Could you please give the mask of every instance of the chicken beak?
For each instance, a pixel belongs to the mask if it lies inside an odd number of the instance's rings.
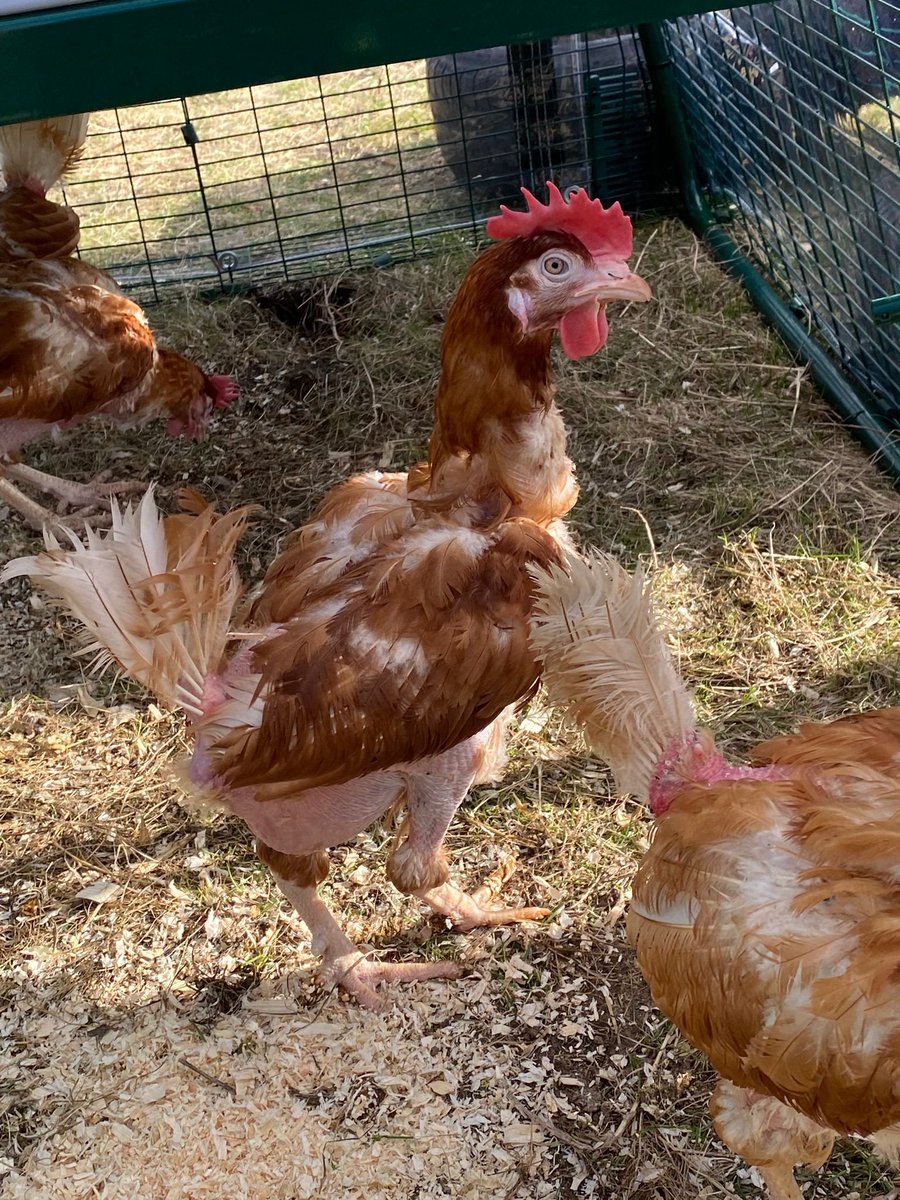
[[[649,301],[652,297],[652,290],[645,280],[636,274],[630,272],[622,278],[609,278],[594,284],[592,290],[598,301],[602,304],[612,301],[639,302]]]

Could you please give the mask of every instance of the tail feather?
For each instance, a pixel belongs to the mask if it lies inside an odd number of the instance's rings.
[[[691,738],[696,727],[691,700],[676,671],[653,614],[650,592],[640,571],[631,576],[612,557],[595,555],[586,561],[569,554],[564,568],[533,569],[538,589],[532,626],[532,642],[543,665],[543,677],[551,700],[582,726],[591,748],[611,766],[619,787],[645,800],[656,768],[672,743]]]
[[[89,114],[76,114],[71,116],[36,120],[0,127],[0,166],[6,185],[23,182],[30,178],[38,181],[46,190],[58,183],[62,176],[73,168],[81,156],[87,134]]]
[[[180,706],[195,720],[203,715],[208,677],[221,667],[234,608],[240,593],[240,581],[233,559],[233,550],[247,523],[248,507],[220,516],[207,506],[195,516],[161,517],[150,488],[137,506],[112,504],[112,528],[102,533],[88,528],[84,541],[67,530],[71,548],[63,548],[54,533],[45,530],[46,551],[11,561],[0,573],[0,583],[24,575],[82,623],[86,631],[86,652],[96,651],[98,665],[113,660],[168,706]]]

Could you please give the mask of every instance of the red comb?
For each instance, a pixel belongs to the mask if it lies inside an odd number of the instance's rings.
[[[599,199],[590,199],[584,189],[577,189],[566,202],[555,183],[547,181],[549,201],[545,206],[524,187],[520,188],[528,206],[525,212],[510,210],[506,205],[501,205],[501,214],[490,218],[485,228],[489,236],[497,240],[525,237],[544,232],[565,232],[577,238],[593,256],[609,256],[627,261],[632,252],[633,245],[631,220],[623,212],[618,201],[605,210]]]

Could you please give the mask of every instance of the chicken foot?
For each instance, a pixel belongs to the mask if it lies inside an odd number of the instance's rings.
[[[516,864],[515,855],[510,855],[491,873],[473,893],[467,894],[448,881],[435,888],[418,891],[414,893],[435,911],[448,919],[454,929],[460,932],[467,932],[482,926],[494,926],[541,919],[549,915],[552,910],[538,907],[485,907],[485,902],[493,901],[498,897],[503,885],[513,874]]]
[[[30,527],[40,532],[46,525],[58,527],[62,522],[59,516],[29,497],[19,489],[8,479],[4,477],[6,469],[0,465],[0,500],[19,513]]]
[[[835,1134],[778,1100],[720,1079],[709,1103],[716,1133],[728,1148],[759,1170],[772,1200],[804,1200],[793,1173],[794,1165],[800,1163],[817,1170],[827,1160],[833,1147]]]
[[[416,895],[460,930],[542,918],[548,909],[488,907],[512,872],[514,859],[509,859],[470,896],[450,883],[442,843],[451,819],[480,770],[497,768],[503,748],[503,731],[509,715],[503,712],[495,725],[441,754],[343,784],[305,790],[300,806],[296,798],[260,800],[233,795],[230,809],[249,823],[256,835],[257,856],[272,870],[278,886],[310,930],[313,952],[322,958],[320,977],[326,985],[339,984],[365,1007],[380,1008],[385,1005],[376,988],[384,982],[459,977],[463,969],[456,963],[383,963],[371,960],[370,953],[358,947],[346,936],[315,889],[328,875],[328,857],[324,847],[344,841],[406,797],[407,811],[405,826],[387,861],[387,875],[403,893]]]
[[[103,471],[86,483],[68,480],[20,463],[4,464],[3,471],[11,479],[31,485],[57,498],[63,505],[76,506],[96,506],[113,494],[145,490],[146,483],[126,480],[108,481],[109,471]]]
[[[147,485],[134,481],[103,482],[106,471],[87,484],[72,482],[20,463],[0,462],[0,499],[20,514],[29,526],[39,532],[46,526],[74,529],[95,513],[106,494],[142,489]],[[57,497],[61,502],[56,513],[38,502],[17,487],[13,480],[28,484]],[[65,505],[82,505],[75,511],[64,516],[60,515]]]
[[[384,1009],[390,1003],[376,991],[381,983],[404,982],[438,978],[455,979],[462,975],[462,968],[454,962],[384,963],[372,960],[369,952],[357,946],[348,938],[315,890],[327,873],[327,855],[321,852],[299,857],[280,854],[257,842],[257,854],[270,866],[279,889],[290,902],[310,931],[313,953],[322,957],[318,978],[326,986],[340,985],[364,1007],[376,1010]],[[280,872],[289,872],[296,882],[286,876]]]

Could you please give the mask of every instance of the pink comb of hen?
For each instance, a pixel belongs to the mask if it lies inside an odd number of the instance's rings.
[[[213,409],[224,408],[239,397],[239,388],[237,384],[231,377],[222,375],[207,376],[209,393],[214,399]]]
[[[524,237],[547,232],[565,232],[577,238],[593,256],[610,256],[625,261],[631,256],[633,245],[632,224],[617,201],[606,210],[599,199],[590,199],[584,189],[577,189],[566,202],[555,183],[547,181],[549,204],[543,204],[523,186],[521,191],[526,200],[527,212],[514,211],[501,204],[501,214],[488,219],[486,227],[488,235],[497,240]]]

